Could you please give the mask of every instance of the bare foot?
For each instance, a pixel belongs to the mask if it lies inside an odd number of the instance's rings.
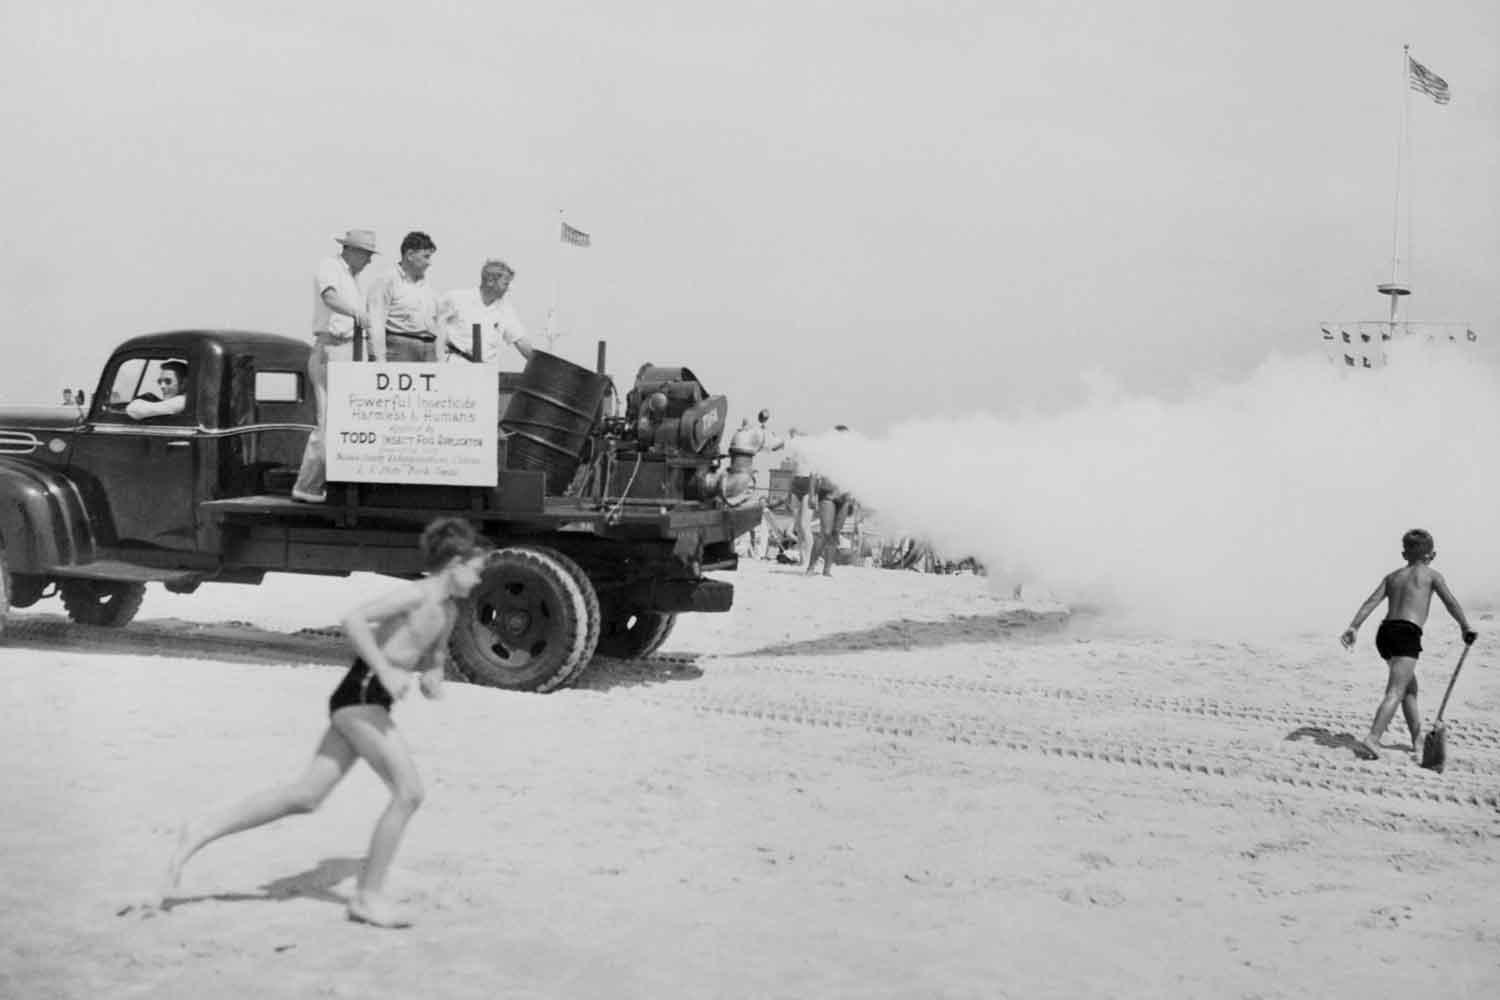
[[[371,925],[376,927],[393,929],[410,927],[412,922],[401,910],[382,897],[357,895],[350,900],[347,909],[348,920]]]
[[[1374,749],[1368,741],[1355,741],[1352,748],[1357,757],[1363,760],[1370,761],[1378,760],[1380,756],[1377,750]]]
[[[182,871],[193,852],[191,848],[193,834],[188,824],[184,824],[180,827],[176,844],[161,883],[159,898],[163,901],[176,892],[179,886]]]

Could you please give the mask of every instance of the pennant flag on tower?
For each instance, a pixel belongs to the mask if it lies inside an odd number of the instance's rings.
[[[1445,105],[1450,102],[1451,96],[1448,83],[1441,77],[1432,72],[1416,60],[1408,55],[1409,71],[1409,89],[1429,95],[1438,105]]]
[[[591,244],[591,239],[589,234],[570,226],[564,221],[561,225],[561,240],[572,245],[588,248]]]

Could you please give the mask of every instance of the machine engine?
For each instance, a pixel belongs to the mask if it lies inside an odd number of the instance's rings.
[[[693,456],[707,457],[716,455],[724,431],[728,408],[726,396],[710,396],[694,374],[688,368],[644,365],[638,373],[635,385],[627,395],[625,421],[636,448],[662,457]]]
[[[729,443],[729,469],[720,471],[728,408],[727,397],[709,394],[690,368],[643,364],[625,398],[624,416],[613,413],[613,389],[605,377],[541,352],[535,352],[507,405],[502,424],[509,434],[508,466],[546,469],[549,492],[607,504],[679,500],[720,501],[733,505],[749,500],[754,449],[748,450],[739,431]]]

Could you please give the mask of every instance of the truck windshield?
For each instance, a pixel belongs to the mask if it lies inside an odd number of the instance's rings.
[[[141,394],[147,366],[147,358],[131,358],[122,362],[117,370],[107,401],[112,404],[124,404]]]

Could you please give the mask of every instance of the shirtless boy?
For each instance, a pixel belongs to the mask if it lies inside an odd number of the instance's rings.
[[[1400,704],[1416,752],[1421,746],[1421,729],[1417,698],[1416,661],[1421,652],[1422,628],[1428,616],[1432,595],[1436,593],[1461,630],[1464,644],[1472,644],[1476,636],[1441,573],[1429,567],[1436,555],[1432,534],[1419,528],[1406,532],[1402,537],[1403,557],[1408,564],[1386,575],[1359,609],[1340,639],[1346,649],[1353,648],[1358,628],[1383,600],[1388,600],[1387,615],[1376,633],[1376,649],[1388,665],[1388,684],[1366,739],[1355,748],[1360,758],[1377,760],[1379,742]]]
[[[415,672],[421,692],[430,699],[441,697],[447,642],[457,615],[456,604],[476,587],[487,557],[486,544],[466,521],[445,517],[428,524],[419,541],[427,577],[410,582],[349,612],[341,623],[357,657],[329,700],[330,722],[307,769],[295,781],[257,793],[199,821],[183,825],[166,875],[163,898],[175,891],[184,865],[202,848],[219,838],[317,809],[358,759],[365,759],[391,790],[391,800],[375,827],[364,866],[347,908],[349,919],[381,927],[405,927],[410,923],[384,896],[385,881],[405,827],[423,799],[423,789],[409,751],[389,714],[393,703],[408,692]]]

